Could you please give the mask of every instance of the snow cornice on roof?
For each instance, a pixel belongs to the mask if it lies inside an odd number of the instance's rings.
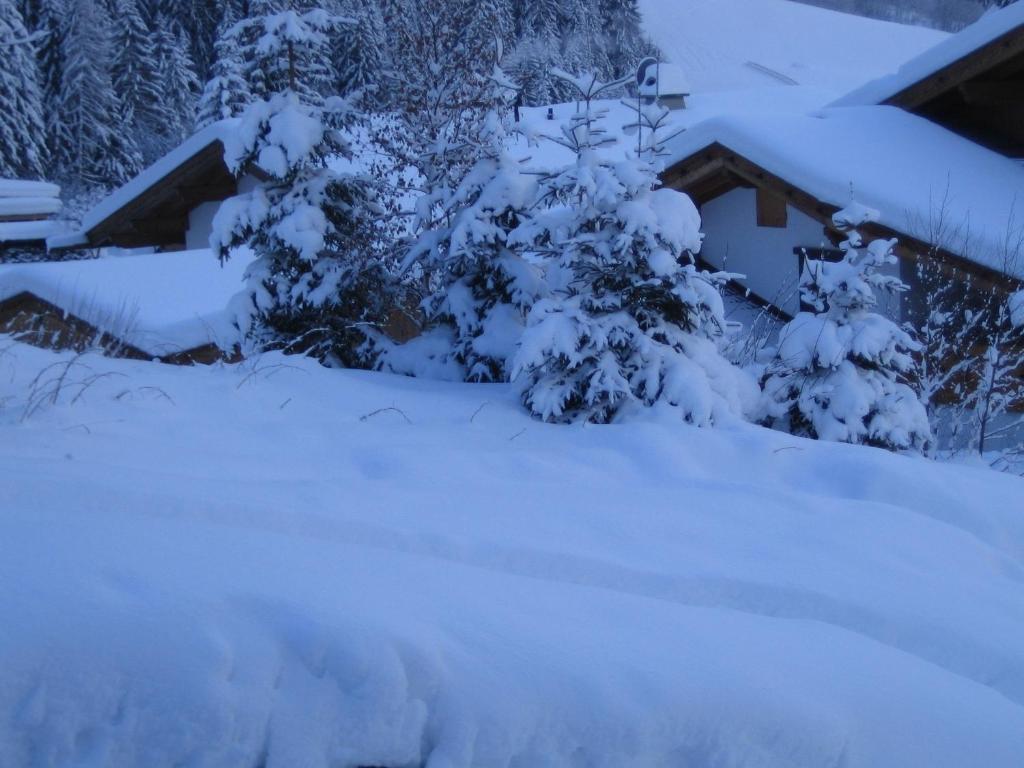
[[[1005,8],[989,12],[975,23],[907,62],[896,72],[869,82],[835,101],[831,106],[859,106],[889,104],[912,107],[916,105],[903,103],[914,88],[933,78],[941,77],[946,70],[956,67],[988,51],[998,52],[1000,47],[1015,51],[1024,49],[1024,2],[1017,2]]]

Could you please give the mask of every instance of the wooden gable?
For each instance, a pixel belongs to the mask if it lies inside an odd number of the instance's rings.
[[[224,148],[222,142],[215,140],[129,202],[85,233],[90,244],[95,247],[112,245],[122,247],[156,246],[165,248],[184,247],[189,223],[189,213],[202,203],[220,201],[237,194],[237,182],[223,160]]]
[[[699,207],[736,188],[751,188],[758,191],[759,208],[757,216],[761,217],[760,202],[777,212],[782,202],[821,224],[826,238],[836,245],[844,236],[833,226],[832,218],[841,208],[822,201],[779,176],[773,174],[724,145],[716,142],[667,169],[662,176],[664,186],[681,191],[689,195]],[[869,223],[857,228],[869,240],[881,238],[898,240],[897,255],[905,260],[933,259],[939,262],[943,271],[950,275],[971,274],[976,288],[1006,291],[1009,284],[1017,286],[1016,281],[999,272],[935,247],[919,239],[876,223]]]

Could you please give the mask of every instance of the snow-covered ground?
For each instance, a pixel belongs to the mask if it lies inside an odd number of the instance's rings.
[[[448,384],[318,367],[302,360],[268,355],[239,366],[180,368],[87,356],[74,362],[54,396],[67,357],[0,342],[0,765],[128,766],[642,766],[1019,767],[1024,750],[1024,485],[1018,478],[843,445],[814,443],[740,424],[702,431],[653,415],[648,422],[586,428],[545,426],[527,419],[507,386]]]
[[[934,30],[875,20],[784,0],[640,0],[644,30],[669,60],[683,68],[694,92],[804,85],[832,90],[838,96],[874,78],[895,72],[904,62],[946,39],[949,35]]]

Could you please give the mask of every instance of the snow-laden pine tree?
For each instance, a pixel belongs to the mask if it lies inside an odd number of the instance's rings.
[[[225,9],[214,48],[214,57],[211,73],[200,99],[196,124],[196,128],[201,128],[214,122],[240,115],[253,100],[245,74],[245,65],[242,58],[238,35],[233,32],[238,21],[229,4]]]
[[[55,124],[54,145],[59,174],[73,183],[102,188],[123,183],[139,171],[142,159],[131,132],[126,129],[128,114],[116,92],[112,80],[111,23],[108,14],[97,0],[69,0],[62,38],[63,62],[57,108],[59,117]]]
[[[334,59],[337,76],[337,90],[339,94],[346,95],[357,91],[376,90],[381,86],[386,63],[385,37],[380,10],[376,3],[359,0],[346,0],[341,9],[343,15],[352,22],[339,29],[334,42]]]
[[[40,0],[35,11],[34,25],[30,31],[41,37],[36,49],[46,139],[52,166],[56,155],[56,138],[58,134],[58,124],[61,118],[59,106],[63,66],[63,21],[67,11],[64,0]]]
[[[0,176],[31,178],[42,178],[45,174],[48,156],[43,115],[43,101],[35,52],[36,40],[30,38],[19,9],[13,0],[0,0]]]
[[[808,260],[801,281],[802,300],[815,308],[814,312],[801,312],[781,331],[777,348],[762,380],[768,425],[799,435],[818,439],[870,445],[898,451],[924,452],[932,439],[926,410],[918,395],[907,382],[914,370],[914,356],[920,345],[891,320],[875,312],[878,293],[898,294],[908,288],[898,277],[882,272],[887,265],[897,263],[894,240],[876,240],[865,245],[857,228],[877,217],[876,213],[854,203],[834,216],[833,223],[847,238],[841,245],[844,257],[837,263]]]
[[[365,338],[361,328],[378,323],[388,306],[380,249],[375,182],[364,176],[334,168],[352,153],[346,135],[357,117],[347,101],[332,96],[321,106],[306,104],[295,93],[285,92],[251,105],[243,115],[241,129],[226,148],[225,159],[236,175],[257,166],[269,179],[255,190],[224,202],[215,219],[211,246],[225,259],[236,246],[248,246],[257,257],[247,273],[249,299],[245,317],[250,338],[261,346],[312,353],[322,360],[351,366],[363,363],[358,351]]]
[[[551,259],[547,274],[553,295],[534,304],[513,365],[525,405],[537,417],[548,421],[608,423],[635,406],[666,406],[690,424],[707,425],[744,412],[755,399],[752,382],[722,357],[716,344],[724,329],[723,305],[716,276],[698,270],[693,260],[701,245],[699,213],[686,194],[659,187],[656,153],[612,159],[600,150],[613,144],[600,124],[604,115],[592,104],[596,98],[621,86],[621,82],[600,83],[594,76],[574,78],[560,73],[579,93],[581,109],[564,128],[560,143],[573,151],[576,161],[541,181],[541,197],[548,207],[516,231],[512,239]]]
[[[269,11],[243,20],[233,28],[232,33],[237,38],[242,60],[246,63],[246,77],[251,93],[257,98],[266,98],[273,94],[289,91],[306,103],[316,105],[322,103],[324,96],[332,92],[337,78],[331,60],[332,41],[347,20],[319,7],[304,11],[293,10]]]
[[[191,133],[196,119],[196,106],[200,86],[191,57],[189,46],[182,28],[174,17],[160,13],[154,22],[155,40],[156,76],[161,95],[155,106],[157,123],[154,127],[161,139],[148,154],[147,160],[152,160],[177,145]]]
[[[156,153],[148,148],[153,144],[152,136],[160,134],[163,126],[163,116],[160,106],[166,96],[161,82],[156,49],[156,37],[149,28],[135,0],[114,0],[113,8],[119,23],[113,25],[113,54],[112,73],[113,85],[124,107],[129,122],[123,129],[132,132],[144,156],[151,158]]]
[[[483,113],[479,124],[466,140],[475,148],[476,159],[442,206],[442,215],[434,219],[434,227],[421,232],[417,243],[406,258],[421,259],[439,287],[424,304],[429,326],[447,328],[452,340],[454,360],[462,366],[467,380],[489,382],[508,380],[511,361],[523,331],[527,313],[545,291],[541,268],[525,259],[519,249],[510,242],[509,236],[529,215],[537,192],[534,177],[525,173],[520,163],[510,157],[504,121],[517,88],[496,64],[490,78],[490,109]]]

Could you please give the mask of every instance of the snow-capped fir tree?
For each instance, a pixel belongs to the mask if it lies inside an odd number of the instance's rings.
[[[157,68],[156,77],[162,95],[156,105],[158,131],[163,140],[147,158],[151,160],[175,146],[191,133],[195,122],[197,97],[200,86],[191,57],[188,44],[180,24],[172,17],[160,13],[155,19],[155,55]]]
[[[538,266],[527,261],[509,242],[509,233],[521,225],[535,199],[535,177],[525,174],[519,163],[509,156],[504,120],[517,88],[496,64],[491,77],[491,106],[467,142],[476,147],[477,159],[443,205],[443,216],[436,219],[435,228],[421,232],[419,242],[407,258],[424,258],[440,289],[424,304],[429,324],[449,328],[453,342],[453,355],[470,381],[505,381],[509,378],[511,360],[523,330],[528,311],[545,290],[542,273]]]
[[[56,155],[55,144],[60,118],[59,105],[63,66],[63,24],[66,13],[65,0],[39,0],[34,16],[34,25],[31,31],[40,37],[40,43],[36,47],[36,52],[43,109],[43,117],[49,153],[52,162]]]
[[[229,4],[225,10],[216,41],[211,74],[201,95],[196,123],[196,128],[201,128],[214,122],[239,115],[254,100],[245,75],[245,66],[242,59],[238,36],[232,32],[238,22]]]
[[[32,178],[44,177],[48,157],[43,112],[43,102],[35,53],[36,40],[31,38],[23,22],[20,11],[13,0],[0,0],[0,98],[0,176]]]
[[[124,128],[133,132],[141,150],[150,144],[152,135],[162,130],[163,122],[160,106],[164,100],[165,94],[160,80],[155,36],[149,29],[135,0],[114,0],[113,8],[119,23],[113,25],[113,52],[112,75],[114,87],[125,109],[125,113],[128,117],[128,125]],[[152,156],[152,152],[143,151],[144,155]]]
[[[267,13],[243,20],[233,28],[232,34],[237,36],[242,59],[247,65],[246,77],[252,94],[257,98],[267,98],[270,94],[291,92],[308,104],[321,104],[325,95],[333,91],[336,77],[331,60],[331,42],[348,20],[319,8],[305,11],[289,10]]]
[[[908,288],[898,277],[882,273],[887,264],[896,264],[895,240],[876,240],[864,246],[857,228],[878,216],[875,212],[854,204],[834,216],[834,225],[846,235],[841,262],[807,261],[801,281],[802,300],[814,307],[815,313],[801,312],[781,331],[777,350],[767,368],[762,381],[769,425],[798,435],[827,440],[869,445],[900,451],[920,452],[927,449],[931,436],[926,410],[917,393],[906,382],[914,368],[913,356],[921,347],[892,321],[874,311],[878,293],[898,294]]]
[[[723,304],[718,287],[719,277],[697,270],[693,256],[701,248],[700,217],[689,197],[672,189],[658,189],[658,166],[652,155],[611,160],[598,152],[612,143],[601,126],[603,115],[592,103],[600,96],[622,86],[621,82],[602,83],[592,76],[576,78],[560,73],[580,93],[581,109],[564,128],[560,143],[573,151],[576,161],[541,181],[541,196],[549,207],[517,230],[512,239],[549,256],[548,278],[553,294],[534,305],[512,367],[526,406],[536,417],[550,421],[607,423],[636,406],[665,406],[690,423],[703,426],[742,412],[756,400],[751,382],[720,355],[716,342],[724,330]]]
[[[130,131],[125,131],[128,115],[113,86],[111,71],[112,63],[109,16],[97,0],[69,0],[62,40],[63,63],[57,108],[60,118],[55,124],[54,141],[58,171],[74,183],[98,187],[108,187],[122,183],[137,173],[143,162]]]
[[[342,6],[342,14],[353,22],[340,29],[334,42],[334,59],[337,76],[337,92],[344,96],[357,91],[363,91],[383,85],[381,81],[385,66],[385,38],[380,10],[376,3],[348,0]]]
[[[334,161],[351,155],[345,135],[357,117],[346,100],[331,96],[322,107],[307,104],[288,91],[251,105],[244,114],[238,135],[228,143],[224,157],[236,175],[255,165],[270,178],[254,191],[225,201],[215,218],[211,246],[225,259],[234,247],[248,245],[257,257],[247,273],[249,290],[248,331],[254,341],[266,347],[308,352],[323,360],[352,366],[364,363],[357,351],[366,339],[360,328],[378,323],[389,306],[381,260],[375,182],[361,175],[333,169]]]

